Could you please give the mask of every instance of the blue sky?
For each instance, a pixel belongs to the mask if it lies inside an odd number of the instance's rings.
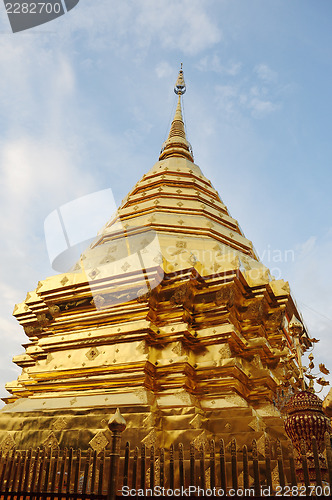
[[[332,344],[331,262],[332,246],[331,202],[332,33],[331,29],[332,5],[329,0],[282,0],[120,0],[80,0],[79,4],[68,14],[40,27],[16,34],[11,33],[4,7],[0,11],[0,191],[2,244],[0,249],[2,269],[0,315],[0,336],[3,347],[0,353],[0,396],[5,394],[4,383],[17,377],[19,370],[11,361],[12,356],[23,351],[21,345],[27,341],[22,329],[11,316],[14,304],[23,301],[28,291],[35,288],[38,281],[54,273],[49,263],[44,236],[44,220],[54,209],[79,197],[110,187],[118,203],[143,174],[156,162],[176,105],[173,89],[180,63],[183,62],[187,91],[183,101],[188,137],[193,147],[196,162],[211,181],[268,267],[289,282],[311,335],[322,340],[315,349],[316,358],[328,366]]]

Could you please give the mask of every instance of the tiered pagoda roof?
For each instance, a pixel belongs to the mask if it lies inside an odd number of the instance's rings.
[[[287,326],[293,315],[300,317],[287,283],[273,278],[268,270],[259,260],[251,242],[247,239],[212,185],[194,162],[193,153],[186,136],[181,109],[181,101],[185,86],[182,69],[175,87],[178,103],[168,138],[164,144],[158,161],[142,178],[123,201],[117,212],[105,226],[71,271],[43,280],[24,302],[16,306],[14,313],[29,339],[24,354],[15,356],[13,361],[22,367],[22,375],[6,386],[11,395],[0,415],[0,444],[8,429],[4,423],[10,414],[15,416],[10,435],[13,441],[24,447],[51,438],[61,445],[74,438],[80,446],[93,446],[95,436],[103,432],[103,416],[119,406],[129,425],[125,433],[134,440],[142,439],[167,445],[174,436],[187,440],[229,435],[232,429],[241,434],[243,443],[250,438],[263,439],[266,434],[284,436],[282,420],[273,402],[278,388],[297,385],[299,370],[291,353],[292,339]],[[22,431],[20,422],[25,418],[40,422],[40,429]],[[301,340],[304,350],[311,344],[305,332]],[[81,432],[79,416],[85,417],[85,434]],[[53,430],[47,429],[46,421],[52,422]],[[60,424],[65,416],[70,424]]]

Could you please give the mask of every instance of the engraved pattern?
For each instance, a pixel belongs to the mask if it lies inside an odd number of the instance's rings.
[[[148,447],[152,447],[150,446],[155,445],[156,441],[157,438],[155,429],[152,429],[149,433],[142,441],[142,443],[146,445]]]
[[[206,489],[209,490],[211,486],[211,473],[210,466],[209,468],[205,470],[205,479]]]
[[[274,490],[278,484],[279,486],[279,478],[278,465],[276,465],[274,469],[271,472],[272,482]]]
[[[89,273],[89,277],[92,279],[96,278],[100,272],[98,269],[94,269]]]
[[[191,398],[189,393],[185,391],[181,391],[181,392],[176,393],[176,396],[183,402],[189,405],[191,404]]]
[[[322,402],[317,395],[308,391],[301,391],[293,396],[287,404],[286,407],[287,416],[285,424],[285,429],[298,453],[300,454],[301,442],[305,442],[307,453],[312,453],[313,451],[311,440],[312,436],[316,436],[318,452],[322,453],[324,449],[324,438],[325,432],[331,433],[331,423],[329,418],[324,413],[322,409]]]
[[[141,402],[149,404],[153,404],[155,398],[153,394],[147,390],[143,388],[140,388],[133,391],[133,393],[138,397]]]
[[[52,450],[55,449],[59,448],[59,443],[54,433],[55,432],[50,432],[46,439],[42,443],[45,448],[47,449],[51,448]]]
[[[263,320],[264,316],[264,300],[260,300],[256,299],[256,300],[248,305],[245,315],[245,317],[251,320],[251,321],[255,321],[255,323],[259,323]]]
[[[279,417],[280,415],[279,411],[271,404],[263,406],[262,406],[260,410],[261,410],[261,415],[275,417]]]
[[[121,266],[121,269],[125,272],[132,266],[126,262],[122,265],[124,266]]]
[[[36,313],[37,320],[40,326],[44,327],[48,324],[50,320],[47,318],[45,313]]]
[[[234,305],[235,297],[235,290],[233,284],[226,284],[221,287],[221,289],[216,292],[215,302],[217,306],[224,305],[230,307]]]
[[[92,347],[85,355],[89,360],[93,360],[100,354],[99,350],[96,347]]]
[[[92,449],[97,451],[98,454],[106,448],[109,442],[105,435],[103,431],[99,431],[90,441],[89,444]]]
[[[203,431],[200,435],[196,437],[193,441],[194,446],[197,451],[200,451],[202,445],[206,446],[208,439],[207,441],[206,431]]]
[[[176,304],[178,305],[182,305],[189,296],[190,290],[188,285],[182,285],[176,289],[171,298],[171,301]]]
[[[227,403],[228,401],[231,405],[238,406],[244,406],[244,403],[241,397],[237,395],[229,395],[227,398]]]
[[[285,310],[281,309],[278,309],[278,310],[269,315],[268,320],[274,328],[281,328],[285,315]]]
[[[261,434],[263,435],[258,439],[257,440],[257,449],[258,453],[264,457],[265,451],[265,438],[266,438],[265,434]]]
[[[176,355],[181,356],[186,355],[188,351],[185,349],[182,343],[183,342],[178,342],[172,349],[172,353],[173,351]]]
[[[51,426],[52,430],[56,431],[60,431],[64,429],[68,426],[68,422],[66,418],[64,417],[59,417],[53,422]]]
[[[4,454],[7,453],[17,446],[14,439],[10,433],[8,433],[3,441],[1,442],[0,449]]]
[[[248,425],[250,428],[257,432],[261,431],[262,430],[266,427],[264,423],[260,421],[258,421],[260,420],[256,417],[252,419]]]
[[[219,351],[218,351],[222,358],[227,358],[231,357],[231,350],[228,344],[223,344]]]
[[[54,304],[49,306],[49,311],[52,317],[57,317],[60,313],[60,307]]]
[[[160,484],[160,461],[159,456],[155,461],[155,484]]]
[[[27,335],[28,336],[32,335],[35,330],[35,328],[31,326],[24,326],[24,330]],[[28,311],[28,308],[27,309]]]
[[[160,472],[160,462],[158,457],[154,462],[154,484],[159,484]],[[146,484],[149,485],[150,485],[150,477],[151,471],[150,466],[146,471]]]

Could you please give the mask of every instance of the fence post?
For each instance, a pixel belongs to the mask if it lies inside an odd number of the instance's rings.
[[[110,460],[110,465],[108,489],[107,500],[115,500],[116,496],[117,479],[118,473],[120,455],[120,451],[121,433],[125,430],[126,426],[126,422],[122,416],[118,407],[114,416],[109,420],[108,425],[109,428],[112,433],[111,449]]]

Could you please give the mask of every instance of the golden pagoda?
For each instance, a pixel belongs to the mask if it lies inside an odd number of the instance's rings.
[[[41,281],[13,311],[28,338],[24,354],[14,356],[13,361],[22,368],[22,375],[5,386],[10,394],[0,414],[0,450],[7,451],[15,446],[20,449],[46,445],[101,450],[109,445],[108,419],[118,406],[127,423],[123,441],[168,447],[172,444],[194,442],[197,446],[211,439],[223,438],[227,444],[235,436],[240,447],[256,438],[259,451],[264,449],[265,437],[287,439],[281,414],[274,401],[282,389],[299,387],[301,373],[293,349],[305,350],[312,344],[305,330],[295,346],[289,324],[293,317],[300,317],[286,281],[275,279],[260,261],[253,247],[209,181],[194,162],[192,149],[186,137],[181,105],[186,86],[181,68],[175,87],[178,101],[168,138],[163,145],[158,161],[135,185],[112,218],[70,271]]]

